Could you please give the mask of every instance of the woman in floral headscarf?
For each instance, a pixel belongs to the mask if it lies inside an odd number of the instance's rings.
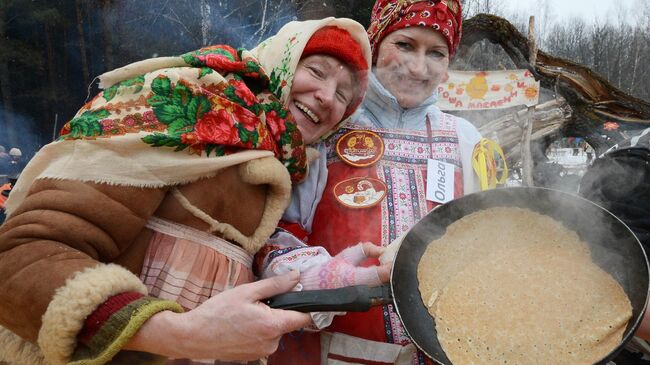
[[[0,228],[0,344],[0,361],[23,364],[102,364],[112,361],[131,364],[161,363],[163,357],[232,360],[255,360],[275,350],[280,334],[311,324],[308,314],[270,309],[259,300],[293,289],[300,282],[298,275],[281,276],[251,284],[253,256],[272,234],[290,199],[291,183],[304,179],[307,165],[304,142],[312,143],[356,110],[365,89],[371,51],[363,27],[350,19],[329,19],[290,23],[252,52],[214,45],[179,57],[165,57],[138,62],[100,76],[100,86],[106,89],[87,104],[63,127],[59,140],[44,147],[27,166],[7,202],[8,220]]]
[[[446,78],[450,60],[456,52],[461,36],[462,11],[459,0],[406,1],[402,0],[377,0],[373,8],[368,33],[373,51],[373,71],[370,76],[369,88],[361,107],[353,117],[327,141],[328,153],[328,181],[313,221],[309,242],[314,245],[321,245],[333,255],[343,252],[352,243],[368,241],[384,247],[396,241],[432,208],[440,203],[478,190],[478,181],[472,167],[472,154],[481,137],[476,128],[467,121],[442,112],[435,105],[438,85]],[[279,351],[271,357],[271,364],[426,364],[430,362],[409,340],[393,307],[389,305],[361,313],[350,313],[335,318],[332,325],[320,333],[303,333],[284,336]],[[425,193],[426,181],[441,172],[454,182],[431,198]],[[432,166],[443,166],[445,170],[427,171],[427,160],[436,161]],[[364,194],[371,186],[374,195]]]

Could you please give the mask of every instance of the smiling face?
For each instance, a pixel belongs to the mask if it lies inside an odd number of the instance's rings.
[[[334,57],[320,54],[314,54],[300,60],[293,78],[293,82],[287,105],[294,118],[306,144],[315,142],[340,122],[347,108],[357,97],[356,77],[350,68]]]
[[[416,26],[397,30],[387,35],[381,42],[378,49],[375,73],[381,83],[398,101],[403,108],[413,108],[429,97],[446,76],[449,64],[449,52],[447,43],[442,34],[429,28]]]

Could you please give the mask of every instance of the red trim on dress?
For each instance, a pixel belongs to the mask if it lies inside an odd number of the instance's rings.
[[[329,359],[338,360],[346,363],[350,363],[351,365],[355,364],[374,365],[392,365],[392,363],[379,361],[374,361],[363,359],[353,358],[340,355],[336,354],[331,354],[331,353],[327,355]]]

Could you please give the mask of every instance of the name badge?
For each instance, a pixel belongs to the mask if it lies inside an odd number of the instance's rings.
[[[455,165],[438,160],[428,159],[427,164],[427,174],[426,199],[435,202],[443,204],[454,199],[454,191]]]

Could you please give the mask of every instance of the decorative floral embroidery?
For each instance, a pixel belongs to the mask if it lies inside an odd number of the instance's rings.
[[[148,111],[141,113],[128,114],[122,118],[110,119],[112,118],[99,119],[105,116],[110,116],[106,110],[99,110],[95,112],[86,112],[80,117],[75,118],[64,126],[60,132],[61,137],[58,139],[74,139],[82,137],[95,138],[109,137],[129,133],[136,133],[140,131],[152,132],[165,130],[165,126],[159,122],[152,111]]]
[[[314,257],[318,255],[318,251],[315,249],[303,249],[291,255],[286,255],[282,257],[282,260],[290,263],[293,262],[298,261],[300,258],[305,257]]]
[[[269,88],[274,95],[280,100],[282,96],[282,90],[287,84],[286,80],[293,77],[293,75],[289,67],[289,63],[291,60],[291,50],[297,43],[297,36],[301,33],[298,33],[289,39],[289,42],[285,46],[283,57],[281,61],[281,66],[273,69],[270,75],[270,84]]]
[[[139,93],[143,89],[144,81],[144,75],[140,75],[130,79],[125,80],[106,89],[103,91],[102,96],[107,100],[105,101],[110,101],[119,93],[120,89],[128,88],[132,89],[132,93],[135,94]]]
[[[291,266],[322,255],[318,247],[298,246],[290,247],[284,248],[271,252],[265,260],[262,255],[262,261],[269,264],[264,270],[262,265],[258,267],[259,272],[263,270],[270,272],[279,273]]]
[[[262,84],[258,85],[257,91],[260,91],[268,86],[268,79],[257,61],[251,57],[241,58],[245,49],[241,48],[237,50],[227,45],[216,45],[205,47],[197,51],[187,53],[181,56],[186,63],[193,67],[206,67],[210,69],[202,71],[201,77],[210,72],[211,69],[221,74],[225,74],[235,72],[244,77],[248,77],[260,80]]]
[[[138,110],[145,108],[149,108],[145,95],[141,93],[138,98],[120,101],[113,103],[106,103],[102,108],[108,111],[119,115],[123,112],[129,112],[133,109]]]
[[[100,120],[108,117],[110,114],[106,109],[99,109],[94,111],[89,110],[84,112],[79,116],[74,118],[63,126],[60,132],[59,140],[64,139],[76,139],[86,137],[95,137],[100,135],[103,133],[103,129]]]
[[[268,260],[271,261],[276,258],[280,256],[288,253],[295,250],[303,248],[305,248],[300,246],[288,247],[280,249],[279,250],[279,246],[275,246],[277,250],[272,251],[269,255]]]
[[[188,142],[192,141],[201,142],[193,136],[181,137],[186,133],[192,133],[197,120],[201,120],[211,109],[210,101],[204,95],[196,95],[191,91],[189,86],[180,81],[174,85],[168,77],[160,75],[151,82],[151,93],[147,100],[158,120],[167,126],[165,133],[154,133],[143,138],[144,142],[156,147],[166,146],[175,148],[177,152],[188,147],[183,141]],[[216,146],[203,146],[208,153],[214,150]],[[192,148],[192,152],[199,152],[203,148]]]
[[[251,107],[258,104],[257,98],[248,88],[244,82],[239,78],[229,80],[229,86],[226,88],[225,93],[228,96],[233,100],[237,102],[244,107]]]
[[[335,257],[324,265],[319,272],[319,289],[329,289],[345,287],[356,284],[356,268],[342,258]]]
[[[107,89],[101,94],[106,102],[95,99],[82,108],[79,115],[67,123],[61,131],[61,140],[88,139],[116,136],[143,131],[153,133],[143,137],[142,141],[154,147],[172,148],[176,151],[189,150],[190,153],[220,156],[246,149],[259,149],[271,151],[284,163],[294,181],[300,181],[306,173],[306,159],[304,142],[292,116],[267,88],[271,83],[255,59],[244,55],[243,50],[221,45],[208,47],[182,55],[183,60],[189,65],[197,68],[199,79],[217,70],[224,78],[225,82],[200,84],[195,81],[181,78],[175,82],[163,74],[154,78],[149,85],[145,85],[145,74],[121,82]],[[286,54],[283,60],[283,68],[276,74],[289,77],[288,63],[291,55]],[[119,94],[127,96],[114,103],[107,103]],[[287,54],[296,42],[294,36],[286,49]],[[132,109],[145,111],[132,114]]]

